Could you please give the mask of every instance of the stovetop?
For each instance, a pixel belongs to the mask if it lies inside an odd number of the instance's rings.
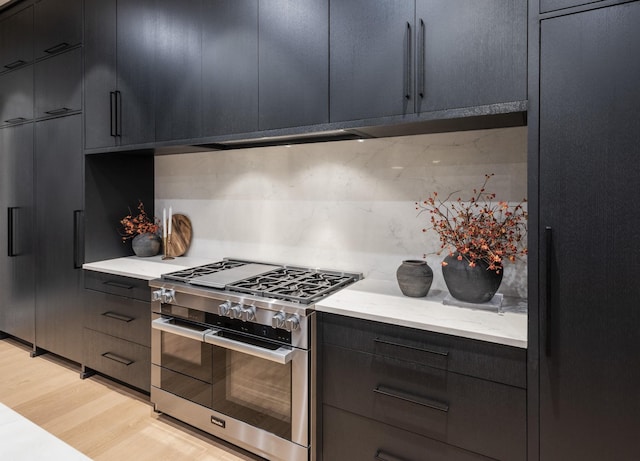
[[[340,289],[362,278],[362,274],[284,265],[262,263],[233,259],[227,259],[218,262],[162,275],[162,280],[185,283],[191,285],[251,295],[266,298],[302,304],[311,304]]]

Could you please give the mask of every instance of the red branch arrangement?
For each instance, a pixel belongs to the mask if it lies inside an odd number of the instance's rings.
[[[121,234],[123,242],[139,234],[150,233],[157,234],[160,228],[158,223],[154,222],[145,212],[143,202],[139,201],[138,208],[138,215],[134,216],[129,208],[129,215],[125,216],[120,222],[122,226],[122,230]]]
[[[485,181],[479,190],[473,188],[473,196],[467,201],[450,199],[460,191],[453,192],[443,200],[439,199],[436,191],[423,202],[416,202],[416,208],[420,213],[429,212],[432,227],[423,229],[423,233],[433,228],[438,234],[441,244],[439,254],[446,249],[451,256],[457,251],[459,260],[465,259],[472,268],[480,261],[486,262],[488,270],[501,271],[504,259],[515,262],[518,257],[527,255],[526,240],[528,214],[524,207],[525,199],[514,207],[505,202],[491,202],[496,198],[496,193],[486,193],[485,188],[492,175],[485,175]]]

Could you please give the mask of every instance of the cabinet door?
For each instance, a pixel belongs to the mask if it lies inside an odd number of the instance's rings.
[[[82,42],[82,0],[42,0],[35,4],[35,57],[37,58],[57,53]]]
[[[117,89],[119,93],[117,100],[117,131],[122,145],[139,144],[154,141],[155,137],[155,49],[157,14],[155,7],[155,0],[124,0],[117,3]]]
[[[202,87],[201,55],[202,51],[202,23],[201,0],[155,0],[158,13],[156,35],[156,70],[155,74],[156,94],[155,102],[156,136],[157,141],[195,138],[200,136],[202,115],[201,108],[202,100],[200,96]]]
[[[540,0],[540,12],[544,13],[557,10],[586,4],[590,3],[594,3],[599,0],[591,0],[593,1],[585,0]]]
[[[18,126],[0,129],[0,223],[0,319],[0,330],[32,343],[34,342],[35,288],[35,257],[32,234],[34,225],[33,190],[33,124],[23,124]]]
[[[51,58],[39,61],[35,65],[35,118],[44,117],[64,114],[73,111],[81,110],[82,70],[81,49],[78,48]]]
[[[0,24],[0,71],[16,68],[33,61],[33,7],[30,6],[4,19]]]
[[[36,231],[38,262],[36,276],[37,285],[36,304],[36,346],[78,362],[82,361],[82,314],[83,310],[82,293],[82,249],[83,159],[81,139],[81,114],[36,122]]]
[[[116,0],[85,0],[84,60],[84,106],[85,128],[85,145],[86,149],[106,147],[112,147],[116,145],[114,110],[116,82]]]
[[[540,241],[551,243],[542,247],[541,278],[548,274],[545,290],[538,297],[544,304],[538,318],[545,320],[540,327],[540,459],[546,461],[576,459],[587,461],[608,459],[627,460],[640,459],[640,446],[636,441],[640,418],[640,400],[637,396],[640,385],[640,369],[637,365],[640,334],[639,286],[636,275],[640,272],[637,243],[640,215],[635,210],[640,194],[637,182],[640,175],[640,127],[638,83],[640,79],[640,1],[541,21],[540,82]]]
[[[417,0],[416,5],[416,49],[418,54],[416,80],[417,112],[425,112],[526,100],[527,68],[527,2],[523,0],[461,0],[454,3],[444,0]]]
[[[336,0],[331,2],[330,25],[330,118],[331,122],[399,115],[414,112],[413,78],[414,62],[412,50],[414,15],[414,3],[403,0]]]
[[[324,123],[328,121],[328,0],[264,0],[259,3],[259,129],[264,130]]]
[[[19,123],[33,119],[33,74],[34,70],[33,65],[29,65],[0,75],[0,125]]]
[[[213,0],[203,4],[203,38],[202,57],[203,89],[202,93],[203,125],[203,135],[209,136],[258,131],[258,0]]]

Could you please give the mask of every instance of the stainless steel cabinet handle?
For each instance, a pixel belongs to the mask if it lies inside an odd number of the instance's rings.
[[[171,323],[174,320],[171,318],[159,318],[152,321],[152,329],[162,331],[197,341],[204,342],[204,334],[214,331],[210,329],[204,331],[192,329]]]
[[[294,349],[282,346],[276,350],[265,349],[260,347],[226,338],[217,335],[220,331],[214,330],[211,332],[204,335],[205,342],[211,344],[221,347],[250,355],[256,357],[281,364],[285,364],[292,360],[293,350]]]
[[[124,358],[110,352],[106,352],[106,353],[101,354],[101,356],[127,366],[128,366],[134,363],[134,361]]]
[[[379,386],[373,389],[374,393],[401,400],[440,411],[444,412],[448,412],[449,408],[449,404],[435,400],[413,395],[405,392],[390,389],[382,386]]]

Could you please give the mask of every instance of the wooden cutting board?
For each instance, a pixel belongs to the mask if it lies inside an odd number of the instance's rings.
[[[169,256],[173,256],[175,257],[184,255],[188,251],[192,237],[192,224],[187,216],[180,214],[173,214],[172,219],[172,227],[171,244],[168,253]]]

